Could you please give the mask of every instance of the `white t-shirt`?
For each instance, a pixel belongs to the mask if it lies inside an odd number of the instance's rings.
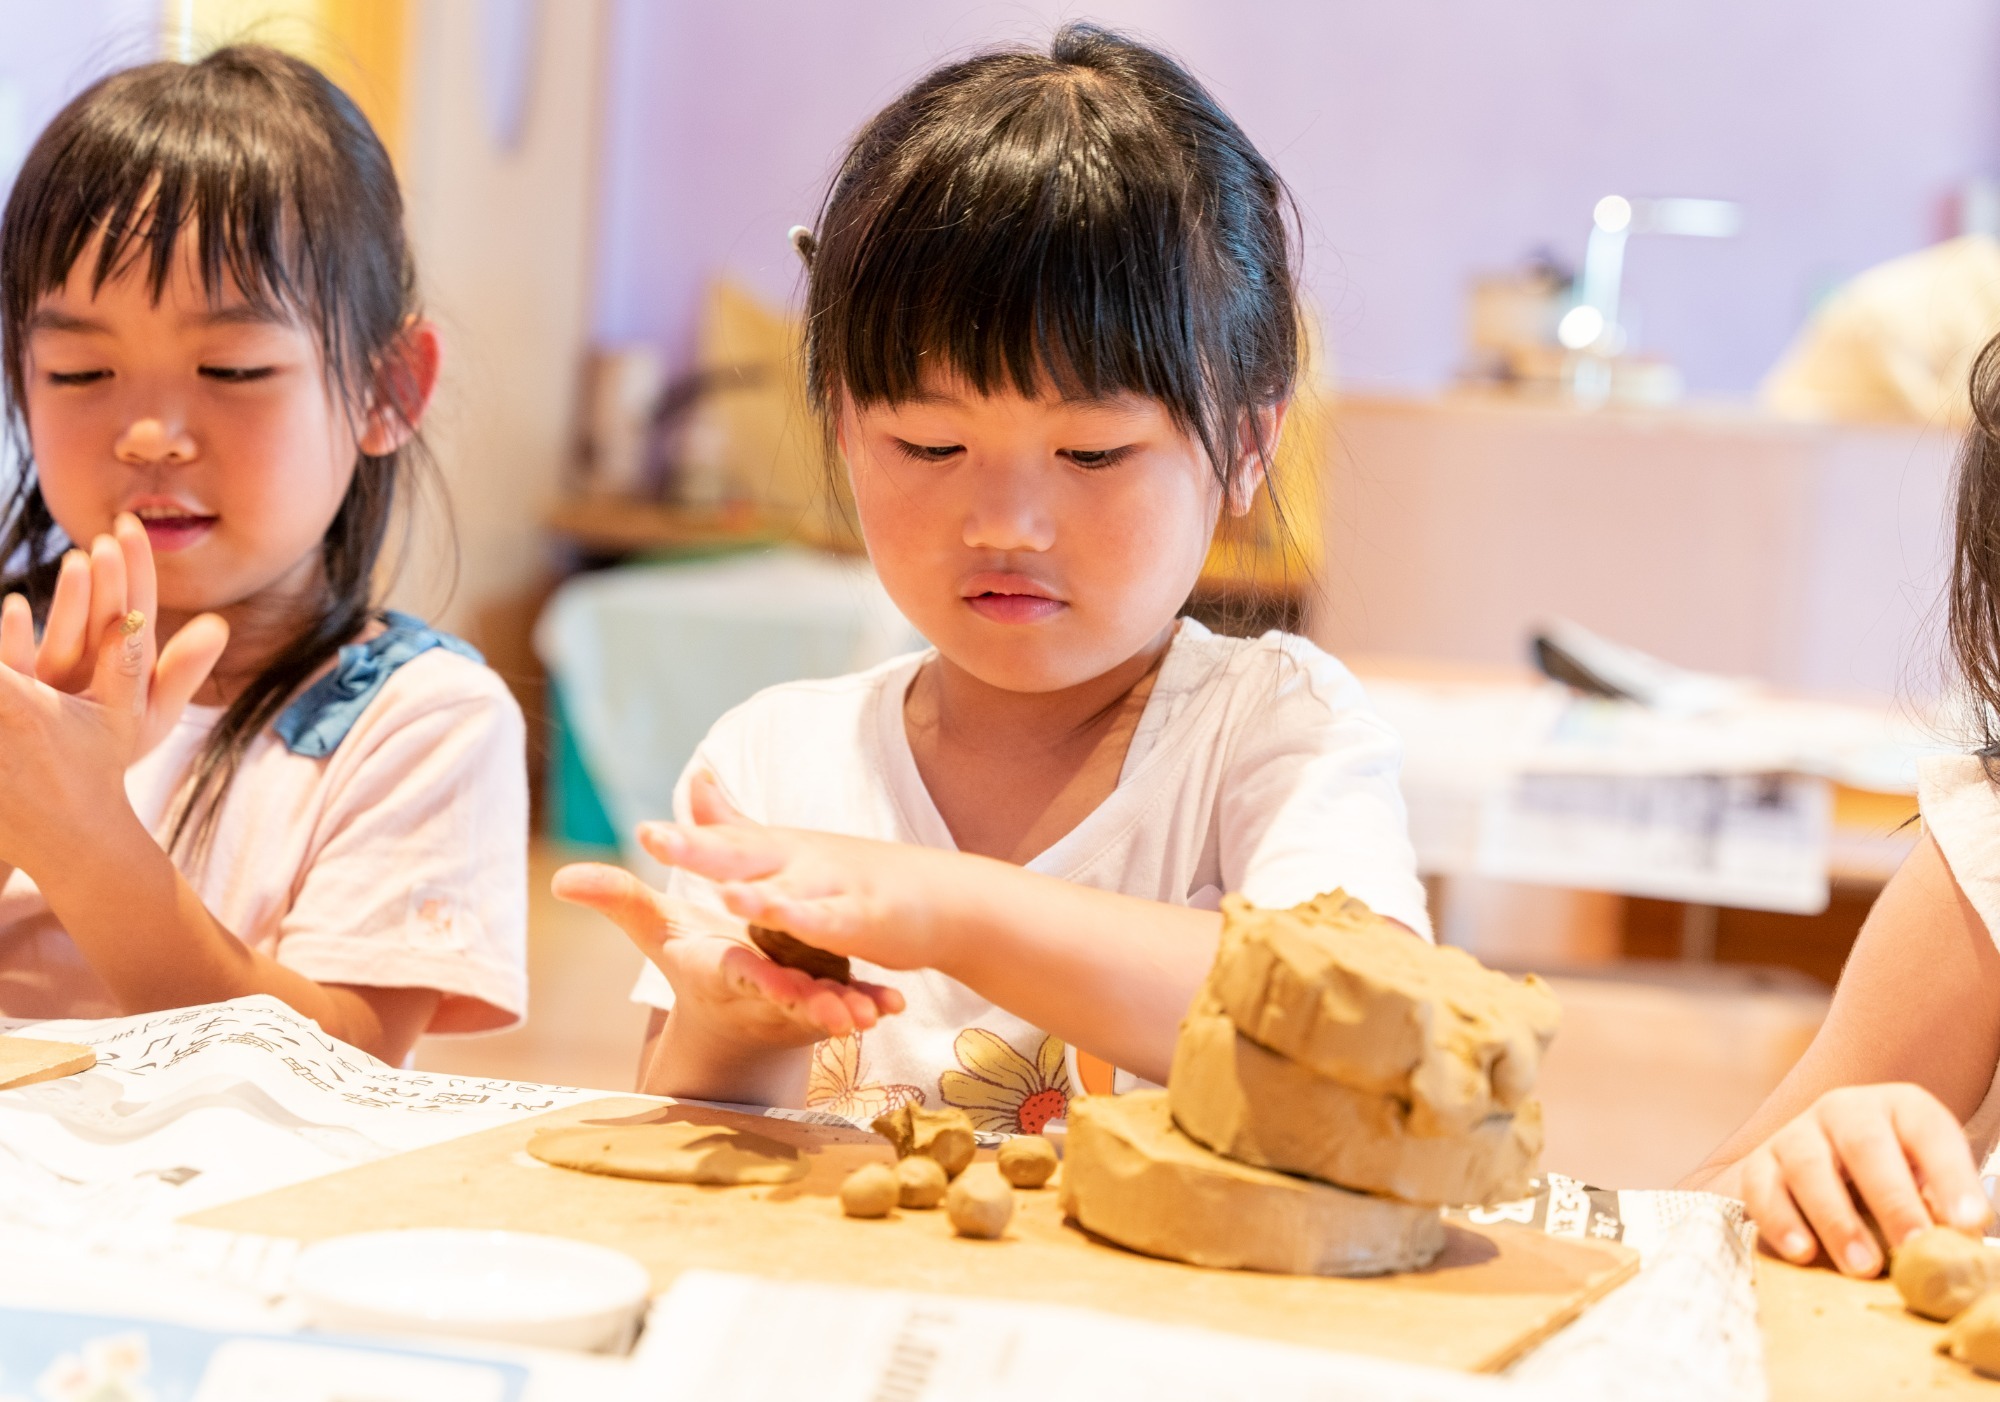
[[[1071,831],[1027,864],[1028,869],[1081,884],[1175,905],[1215,908],[1224,892],[1241,892],[1260,905],[1282,908],[1339,886],[1428,938],[1430,929],[1397,781],[1401,744],[1346,669],[1307,640],[1274,632],[1253,640],[1219,637],[1184,619],[1155,680],[1112,794]],[[699,748],[676,789],[676,816],[686,821],[689,777],[706,767],[738,810],[758,822],[950,849],[955,845],[916,768],[902,716],[908,686],[932,652],[904,655],[860,674],[769,688],[719,719]],[[1064,1044],[935,970],[890,971],[857,962],[858,976],[900,988],[909,1006],[862,1037],[821,1042],[815,1052],[806,1103],[863,1121],[901,1102],[960,1106],[984,1129],[1019,1133],[1058,1117],[1076,1090],[1126,1089],[1137,1078],[1074,1054]],[[709,883],[678,870],[666,877],[670,894],[720,909]],[[634,989],[635,1001],[671,1008],[674,990],[650,964]]]
[[[187,877],[211,914],[246,945],[319,982],[439,989],[444,995],[429,1032],[472,1032],[508,1026],[524,1015],[527,806],[523,722],[517,705],[493,671],[464,657],[433,648],[396,669],[331,754],[320,760],[294,753],[268,727],[250,743],[223,803],[207,856]],[[0,1015],[23,1018],[117,1016],[119,1008],[25,873],[16,871],[0,890]],[[188,765],[223,712],[216,707],[190,707],[171,733],[127,773],[127,793],[140,819],[164,842],[166,820]]]
[[[1919,766],[1919,809],[1927,832],[1937,844],[1953,876],[1991,935],[2000,942],[2000,790],[1987,778],[1982,761],[1974,755],[1947,755],[1925,759]],[[1967,1122],[1967,1131],[1976,1157],[1984,1161],[2000,1142],[2000,1067],[1981,1105]],[[1983,1172],[1995,1172],[1990,1163]]]

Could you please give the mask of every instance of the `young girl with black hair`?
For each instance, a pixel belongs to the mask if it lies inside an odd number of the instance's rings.
[[[510,1024],[523,1012],[526,806],[522,720],[507,691],[467,645],[375,605],[377,561],[416,464],[417,428],[439,371],[439,338],[418,309],[397,184],[387,154],[353,103],[311,66],[266,48],[231,47],[191,64],[159,62],[109,76],[71,102],[34,144],[13,187],[0,229],[0,326],[20,474],[0,514],[0,1015],[35,1018],[113,1015],[263,993],[280,997],[338,1038],[396,1060],[426,1031],[475,1031]]]
[[[567,868],[556,889],[619,920],[653,960],[635,996],[657,1007],[642,1080],[652,1091],[829,1108],[861,1119],[898,1102],[959,1105],[989,1130],[1032,1130],[1063,1113],[1071,1093],[1164,1078],[1177,1023],[1215,951],[1222,891],[1282,907],[1340,886],[1425,937],[1429,928],[1397,784],[1400,745],[1341,665],[1299,637],[1224,638],[1181,616],[1222,512],[1245,513],[1262,487],[1300,366],[1300,319],[1284,186],[1237,125],[1185,70],[1159,52],[1090,25],[1069,25],[1046,52],[996,51],[938,69],[895,101],[856,136],[808,237],[807,370],[811,398],[845,461],[861,530],[882,584],[932,647],[855,676],[775,687],[717,722],[683,775],[673,824],[647,825],[640,840],[674,871],[662,896],[612,867]],[[776,927],[856,959],[861,981],[845,986],[771,964],[742,942],[742,919]]]
[[[1979,1230],[1993,1215],[1977,1166],[2000,1142],[2000,841],[2000,337],[1981,351],[1970,377],[1975,421],[1962,451],[1956,487],[1954,556],[1947,611],[1951,654],[1973,712],[1974,752],[1926,760],[1920,771],[1921,840],[1872,908],[1842,973],[1827,1019],[1800,1061],[1756,1113],[1687,1182],[1743,1198],[1770,1249],[1798,1263],[1811,1261],[1822,1251],[1844,1273],[1871,1277],[1886,1264],[1882,1251],[1934,1221]],[[1861,1208],[1873,1215],[1877,1231],[1864,1224]]]

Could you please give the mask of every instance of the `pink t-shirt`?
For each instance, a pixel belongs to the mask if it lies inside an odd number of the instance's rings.
[[[331,755],[319,760],[294,753],[268,728],[251,743],[224,801],[209,852],[187,878],[210,912],[245,944],[318,982],[436,989],[444,994],[429,1032],[483,1032],[519,1022],[527,1007],[525,966],[527,802],[523,721],[517,704],[493,671],[467,658],[435,648],[397,668]],[[23,1018],[115,1016],[122,1013],[27,876],[17,870],[0,890],[0,1015]],[[127,792],[137,814],[164,842],[166,819],[187,767],[222,710],[192,706],[169,736],[127,773]]]

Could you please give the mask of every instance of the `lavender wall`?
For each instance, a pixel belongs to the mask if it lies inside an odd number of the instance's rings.
[[[684,352],[702,280],[724,268],[781,297],[797,283],[783,229],[807,217],[842,140],[874,109],[940,56],[998,38],[1038,36],[1060,18],[1098,18],[1166,43],[1205,78],[1292,182],[1309,219],[1308,273],[1348,384],[1415,389],[1443,382],[1458,359],[1463,284],[1474,271],[1505,266],[1539,243],[1576,258],[1593,201],[1608,192],[1732,197],[1746,205],[1749,225],[1736,241],[1635,241],[1627,281],[1643,344],[1681,363],[1695,392],[1747,393],[1776,357],[1820,289],[1872,263],[1934,240],[1951,190],[1969,176],[2000,173],[2000,6],[1981,0],[1894,5],[1875,0],[1541,0],[1505,5],[1455,0],[1103,0],[1091,5],[920,0],[616,0],[595,329],[604,340],[647,339]]]
[[[63,103],[93,79],[114,68],[157,57],[159,0],[39,0],[7,5],[0,49],[0,190],[9,183],[25,148]]]

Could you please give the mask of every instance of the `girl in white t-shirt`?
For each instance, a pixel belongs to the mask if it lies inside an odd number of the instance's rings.
[[[16,178],[0,229],[0,304],[9,405],[25,460],[0,515],[0,1016],[108,1016],[263,993],[280,997],[344,1041],[399,1060],[425,1030],[476,1031],[516,1021],[524,1005],[526,795],[521,717],[506,690],[466,645],[374,605],[376,566],[439,367],[438,335],[419,310],[389,157],[354,104],[310,65],[264,48],[240,47],[115,73],[74,99],[41,135]]]
[[[1935,1221],[1977,1231],[1993,1216],[1978,1167],[2000,1140],[2000,813],[2000,338],[1982,350],[1971,376],[1975,420],[1962,453],[1956,489],[1955,547],[1948,616],[1953,661],[1965,684],[1979,731],[1975,753],[1928,760],[1920,768],[1921,840],[1874,905],[1842,972],[1827,1019],[1804,1056],[1766,1102],[1686,1183],[1742,1197],[1770,1248],[1800,1264],[1824,1253],[1844,1273],[1871,1277],[1885,1265],[1882,1250]],[[1882,1242],[1864,1224],[1856,1198],[1874,1216]]]
[[[862,1119],[900,1102],[961,1106],[985,1129],[1030,1132],[1062,1114],[1071,1094],[1163,1078],[1179,1017],[1214,953],[1223,891],[1283,906],[1341,886],[1425,937],[1429,931],[1397,783],[1399,743],[1340,664],[1298,637],[1222,638],[1180,617],[1222,511],[1245,513],[1261,486],[1299,368],[1299,318],[1283,185],[1242,132],[1190,75],[1163,55],[1093,26],[1072,25],[1045,52],[997,51],[937,70],[890,105],[855,138],[812,233],[795,235],[810,268],[806,339],[810,392],[847,464],[860,526],[882,584],[933,648],[850,677],[774,687],[721,718],[694,756],[677,796],[676,825],[648,825],[641,841],[675,870],[661,896],[612,867],[566,869],[557,892],[618,918],[653,959],[635,996],[657,1007],[642,1083],[658,1092],[815,1106]],[[775,966],[741,943],[747,918],[855,957],[862,982],[849,988]]]

